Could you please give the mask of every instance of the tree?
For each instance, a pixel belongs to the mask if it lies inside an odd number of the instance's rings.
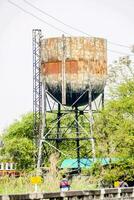
[[[133,148],[134,140],[134,122],[133,124],[134,118],[134,79],[131,79],[120,85],[115,91],[114,95],[114,99],[110,100],[107,104],[105,108],[101,113],[100,115],[96,116],[96,120],[95,129],[96,133],[97,149],[97,154],[99,157],[118,158],[118,164],[115,168],[111,168],[111,166],[109,165],[112,176],[115,171],[116,171],[117,176],[123,174],[127,175],[130,177],[134,177],[133,171],[134,165],[133,158],[134,160],[134,146]],[[117,172],[120,171],[120,173]]]
[[[32,139],[36,136],[33,135],[33,113],[28,113],[24,115],[19,119],[21,120],[18,120],[13,123],[5,130],[4,134],[4,138],[6,138],[10,139],[15,137],[20,138],[25,137],[29,139],[34,140]]]
[[[129,56],[123,56],[125,57],[120,57],[111,64],[109,66],[108,78],[107,78],[106,93],[107,98],[110,99],[113,94],[114,89],[118,88],[119,86],[125,82],[127,82],[132,79],[134,78],[134,64],[130,58]]]
[[[33,126],[33,114],[31,113],[27,113],[29,114],[23,115],[21,119],[15,122],[8,127],[3,134],[2,139],[4,143],[4,145],[1,149],[1,155],[3,156],[0,158],[6,161],[13,161],[17,164],[17,168],[23,170],[21,169],[26,169],[33,168],[33,167],[35,164],[35,154],[37,150],[34,143]]]
[[[31,140],[26,138],[19,138],[15,137],[9,140],[5,140],[5,145],[2,149],[2,156],[3,154],[6,161],[11,161],[11,160],[17,164],[17,168],[22,170],[27,169],[34,168],[35,162],[35,150],[36,152],[35,146]]]

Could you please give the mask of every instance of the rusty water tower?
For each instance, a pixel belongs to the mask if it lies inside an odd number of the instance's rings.
[[[93,130],[93,125],[92,104],[98,96],[102,96],[102,105],[104,102],[104,91],[107,75],[107,43],[105,39],[93,37],[64,37],[66,36],[51,38],[42,38],[41,30],[35,29],[33,31],[33,101],[34,123],[34,132],[40,135],[39,149],[38,162],[37,166],[41,167],[41,161],[42,141],[47,142],[55,141],[56,148],[53,142],[50,146],[59,151],[61,142],[74,141],[76,142],[76,146],[75,150],[78,163],[78,169],[80,169],[80,165],[81,151],[81,141],[91,141],[90,146],[92,153],[92,157],[95,157],[95,144]],[[49,112],[56,114],[57,118],[51,122],[49,121],[53,128],[44,130],[40,128],[42,124],[46,129],[47,123],[47,101],[50,108]],[[87,111],[89,116],[88,120],[89,128],[89,133],[86,132],[79,121],[80,116],[88,118],[86,114]],[[69,116],[70,120],[72,115],[73,120],[68,127],[63,127],[62,122],[63,117]],[[53,112],[54,105],[51,108],[48,96],[52,97],[57,104],[57,110]],[[62,110],[62,105],[64,108],[69,106],[69,109]],[[44,116],[44,120],[42,123],[42,113]],[[43,110],[42,108],[42,104],[44,104]],[[88,112],[86,109],[88,106]],[[38,120],[40,123],[38,126]],[[70,132],[71,127],[72,131]]]
[[[41,43],[41,59],[42,67],[41,65],[43,79],[45,82],[48,90],[57,100],[65,105],[70,106],[74,104],[78,106],[84,105],[88,103],[88,96],[86,90],[91,86],[92,94],[92,100],[98,97],[103,90],[105,85],[107,72],[107,47],[106,40],[101,38],[90,37],[59,37],[53,38],[43,39]],[[77,100],[81,95],[82,97],[77,101]]]

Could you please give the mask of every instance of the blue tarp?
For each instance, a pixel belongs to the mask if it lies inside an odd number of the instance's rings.
[[[90,168],[93,163],[99,162],[103,165],[107,165],[111,162],[112,163],[114,163],[118,160],[115,158],[111,158],[113,159],[107,158],[96,158],[94,161],[91,157],[91,159],[85,158],[81,158],[80,161],[80,167],[83,168]],[[78,160],[76,159],[65,159],[62,163],[60,167],[61,168],[78,168]]]
[[[78,163],[77,159],[66,159],[62,162],[61,167],[62,168],[78,168]],[[80,159],[80,166],[81,168],[86,167],[84,168],[89,168],[92,163],[90,159],[82,158],[84,159]]]

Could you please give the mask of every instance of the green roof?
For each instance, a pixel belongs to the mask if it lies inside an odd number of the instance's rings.
[[[77,159],[66,159],[62,162],[61,167],[62,168],[78,168],[78,163]],[[91,164],[91,163],[90,159],[88,159],[82,158],[84,159],[80,159],[80,167],[82,168],[86,167],[84,168],[89,168]]]
[[[108,165],[111,161],[111,163],[115,163],[118,159],[114,158],[110,159],[111,158],[96,158],[94,161],[91,157],[90,159],[86,158],[81,158],[80,161],[80,168],[90,168],[93,163],[98,162],[99,162],[103,165]],[[78,160],[76,159],[65,159],[62,163],[60,167],[61,168],[78,168]]]

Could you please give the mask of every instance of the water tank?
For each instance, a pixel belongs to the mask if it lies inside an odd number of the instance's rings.
[[[101,38],[91,37],[66,37],[62,36],[62,37],[42,39],[41,44],[41,71],[42,79],[45,83],[47,89],[53,96],[55,98],[60,102],[65,105],[69,106],[73,105],[78,106],[86,105],[88,102],[88,92],[90,89],[92,96],[92,101],[97,98],[104,88],[106,80],[107,72],[107,47],[106,40]]]

